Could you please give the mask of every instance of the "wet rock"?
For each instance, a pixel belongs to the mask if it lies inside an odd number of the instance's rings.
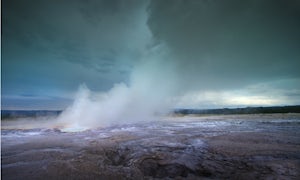
[[[180,176],[181,177],[187,177],[188,173],[192,171],[185,166],[180,164],[174,163],[168,164],[164,164],[160,163],[158,159],[148,158],[149,159],[145,159],[140,163],[139,167],[142,172],[145,176],[149,176],[157,178],[171,177],[172,178]]]

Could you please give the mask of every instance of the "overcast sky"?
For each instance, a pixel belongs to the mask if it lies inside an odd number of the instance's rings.
[[[294,105],[300,103],[300,0],[226,0],[222,1],[206,0],[74,0],[2,0],[1,90],[2,109],[63,109],[71,102],[80,85],[85,84],[93,92],[105,92],[121,83],[133,88],[134,92],[145,91],[144,95],[159,99],[165,96],[172,102],[174,107],[213,108],[251,106]]]

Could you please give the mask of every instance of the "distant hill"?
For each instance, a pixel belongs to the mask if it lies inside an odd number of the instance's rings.
[[[34,117],[51,116],[55,116],[59,115],[62,111],[58,110],[1,110],[1,119],[5,119],[22,118],[29,117],[34,118]]]
[[[296,105],[298,106],[284,106],[264,107],[255,107],[237,108],[233,108],[213,109],[203,109],[205,110],[197,109],[176,109],[174,110],[174,114],[186,115],[191,114],[200,114],[198,115],[204,114],[202,115],[209,114],[253,114],[257,114],[276,113],[300,113],[300,105]]]

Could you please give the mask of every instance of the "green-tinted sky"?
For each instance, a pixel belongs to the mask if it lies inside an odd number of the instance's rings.
[[[84,84],[95,93],[108,91],[118,83],[124,83],[141,97],[146,103],[148,99],[167,97],[175,107],[193,107],[202,108],[268,105],[285,105],[300,104],[300,0],[226,0],[222,1],[192,0],[152,0],[146,1],[134,0],[2,0],[2,24],[1,71],[2,109],[64,109],[71,101],[80,84]],[[150,93],[138,93],[145,90]]]

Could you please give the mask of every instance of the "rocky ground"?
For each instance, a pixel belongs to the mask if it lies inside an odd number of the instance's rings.
[[[143,123],[121,125],[94,129],[81,132],[63,132],[57,129],[38,128],[32,129],[18,129],[6,128],[6,123],[2,121],[1,142],[1,161],[2,179],[129,179],[299,179],[300,175],[300,114],[271,114],[269,115],[243,115],[209,116],[194,117],[190,116],[180,117],[169,117],[160,121]]]

